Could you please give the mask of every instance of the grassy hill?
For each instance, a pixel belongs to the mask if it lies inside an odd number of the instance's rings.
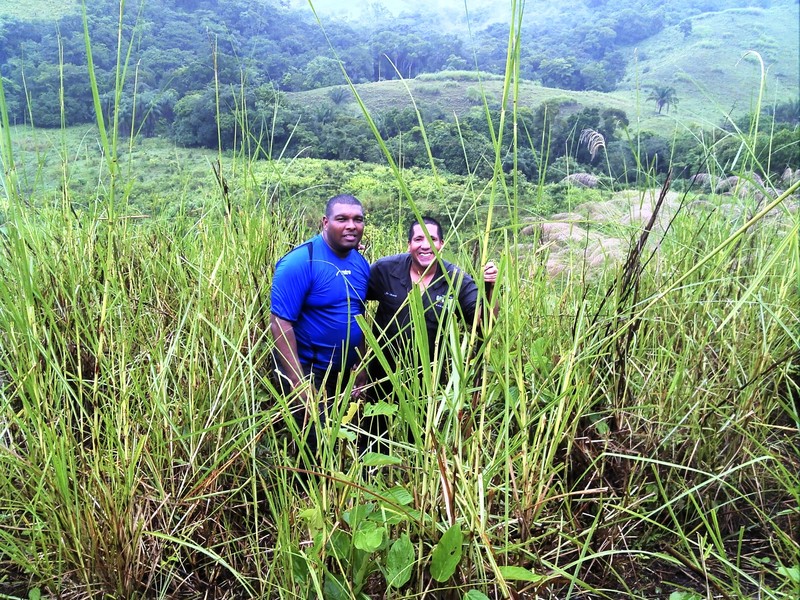
[[[707,126],[721,123],[726,115],[741,116],[749,111],[759,92],[761,73],[757,52],[767,69],[765,104],[796,98],[800,87],[800,7],[779,5],[769,9],[744,9],[701,14],[691,19],[692,31],[687,37],[677,27],[670,27],[630,51],[630,67],[618,90],[611,93],[573,91],[544,87],[532,81],[520,82],[519,99],[521,105],[535,107],[545,101],[558,100],[571,101],[582,107],[615,108],[625,110],[635,128],[668,135],[677,127]],[[503,83],[501,78],[489,75],[480,81],[474,76],[444,72],[405,81],[386,81],[356,85],[355,89],[370,111],[380,112],[390,107],[418,106],[461,116],[470,109],[481,105],[480,92],[484,91],[493,104],[500,105]],[[659,115],[653,103],[645,100],[652,85],[669,85],[676,89],[680,105]],[[327,100],[330,88],[287,94],[291,101],[314,106]],[[355,112],[359,111],[353,99],[346,105]]]
[[[412,80],[400,81],[396,80],[354,85],[357,93],[371,113],[379,113],[389,108],[419,107],[424,113],[426,108],[452,115],[461,116],[471,109],[483,106],[481,94],[485,94],[491,106],[499,106],[502,100],[503,79],[491,77],[480,81],[472,79],[463,79],[456,75],[452,78],[444,71],[434,77],[421,76]],[[637,97],[634,91],[609,94],[593,91],[574,91],[545,87],[530,81],[522,81],[519,85],[519,106],[535,108],[544,102],[556,100],[574,104],[575,108],[582,107],[617,108],[631,115],[637,114]],[[305,105],[314,105],[327,101],[332,87],[286,94],[290,101]],[[354,112],[360,111],[354,98],[342,104]],[[656,123],[650,129],[660,129]]]
[[[756,95],[761,74],[757,56],[748,52],[759,53],[767,72],[766,103],[796,98],[800,87],[800,6],[796,3],[765,9],[756,8],[707,13],[691,18],[692,31],[687,37],[676,27],[669,28],[643,42],[635,51],[637,59],[632,62],[616,96],[626,98],[638,88],[647,88],[653,84],[674,86],[680,101],[674,116],[684,119],[719,122],[719,114],[731,111],[740,114],[749,110]],[[652,113],[653,106],[649,104],[644,112]]]
[[[299,156],[280,161],[250,160],[241,155],[204,149],[178,147],[165,138],[140,138],[132,143],[125,139],[119,152],[120,181],[125,182],[118,190],[117,207],[126,214],[155,217],[185,215],[195,219],[222,214],[224,203],[215,174],[215,165],[220,159],[234,208],[257,203],[276,203],[291,207],[299,213],[307,210],[310,216],[309,227],[317,227],[319,206],[324,200],[344,190],[363,198],[372,223],[392,224],[397,216],[400,189],[393,171],[385,164],[324,160]],[[21,197],[40,207],[63,207],[66,200],[77,213],[104,209],[108,191],[107,186],[97,184],[108,180],[108,170],[101,153],[102,144],[95,125],[82,125],[56,131],[21,126],[12,128],[15,173]],[[425,213],[439,216],[449,210],[463,214],[462,199],[469,195],[475,184],[470,178],[422,168],[408,168],[403,171],[404,183]],[[529,184],[523,182],[519,187],[525,190],[524,199],[519,202],[519,209],[524,215],[545,214],[555,200],[534,194]],[[9,200],[3,195],[0,199],[0,225]]]
[[[766,104],[796,98],[800,85],[800,4],[775,3],[771,8],[734,9],[700,14],[687,18],[692,30],[685,34],[679,26],[669,27],[628,50],[628,71],[616,91],[608,94],[597,92],[577,92],[545,87],[529,81],[520,83],[520,105],[535,107],[545,101],[558,99],[576,103],[576,107],[608,107],[625,110],[635,128],[668,135],[677,127],[719,124],[729,112],[738,117],[749,110],[759,91],[760,68],[756,52],[763,59],[767,74]],[[489,75],[479,82],[473,72],[455,76],[449,72],[424,75],[406,82],[388,81],[356,85],[356,90],[370,110],[378,113],[389,107],[411,106],[413,101],[438,113],[462,115],[471,108],[481,105],[481,90],[490,98],[490,104],[499,105],[502,79]],[[30,0],[24,3],[0,0],[0,16],[46,15],[52,19],[79,7],[79,2],[55,2],[51,0]],[[646,101],[650,86],[667,85],[675,88],[680,103],[666,114],[656,114],[654,103]],[[330,87],[287,95],[300,104],[315,105],[329,100]],[[351,97],[343,106],[357,114],[359,108]]]

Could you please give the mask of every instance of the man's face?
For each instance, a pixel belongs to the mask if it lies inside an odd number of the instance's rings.
[[[415,224],[412,231],[412,236],[408,246],[408,251],[411,257],[413,266],[420,272],[424,270],[436,260],[434,253],[434,249],[438,252],[443,246],[443,241],[439,237],[437,225],[431,224],[425,224],[427,230],[433,245],[428,240],[420,224]]]
[[[350,250],[356,249],[361,241],[364,229],[364,219],[362,207],[356,205],[340,204],[336,203],[331,208],[331,214],[324,216],[322,220],[323,228],[323,238],[333,251],[341,256],[346,256]]]

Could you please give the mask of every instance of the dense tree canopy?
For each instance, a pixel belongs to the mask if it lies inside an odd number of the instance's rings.
[[[471,22],[439,23],[439,15],[410,13],[394,16],[378,2],[367,7],[371,18],[355,21],[332,20],[324,31],[309,14],[290,10],[278,0],[204,0],[200,1],[168,0],[161,2],[125,3],[122,34],[123,58],[131,49],[127,64],[136,66],[136,91],[173,92],[180,98],[203,91],[214,83],[235,86],[244,82],[255,87],[268,83],[289,92],[339,84],[343,81],[342,66],[353,83],[414,77],[422,73],[476,66],[484,71],[502,73],[506,63],[508,25],[479,12],[471,16]],[[529,11],[528,23],[523,30],[523,76],[557,88],[612,90],[625,71],[626,55],[620,49],[637,42],[668,24],[676,24],[690,14],[690,2],[675,2],[668,9],[652,2],[572,0],[569,11]],[[75,104],[88,104],[88,86],[73,76],[86,68],[82,17],[75,12],[57,21],[0,21],[0,71],[7,80],[12,121],[24,122],[30,118],[43,127],[60,125],[61,114],[53,115],[62,80],[54,75],[53,65],[64,64],[64,98],[74,98]],[[94,67],[105,92],[114,80],[117,58],[119,0],[96,0],[87,4]],[[77,106],[65,107],[65,121],[72,125],[92,118]],[[33,86],[29,112],[22,90],[23,75]]]
[[[181,145],[229,149],[245,143],[262,156],[297,155],[336,159],[382,160],[371,129],[340,106],[350,93],[340,84],[404,78],[450,69],[473,69],[504,73],[510,26],[477,11],[467,29],[466,22],[441,23],[429,14],[406,13],[395,17],[378,2],[368,5],[370,18],[355,22],[333,20],[325,26],[275,0],[170,0],[126,4],[120,33],[119,0],[95,0],[87,4],[90,44],[102,108],[109,120],[116,117],[123,131],[144,136],[164,135]],[[587,129],[604,142],[606,165],[621,176],[637,161],[666,169],[666,142],[654,136],[643,139],[636,151],[620,138],[629,121],[623,111],[586,109],[564,102],[518,108],[519,149],[513,157],[511,122],[500,133],[498,111],[479,111],[456,122],[421,105],[425,136],[415,110],[392,107],[374,112],[378,131],[396,157],[408,166],[429,166],[428,143],[436,166],[457,174],[484,174],[496,159],[491,139],[502,139],[499,158],[504,167],[535,181],[546,161],[570,160],[589,171],[598,164],[597,155],[579,141]],[[667,5],[646,0],[567,0],[569,11],[546,7],[528,14],[521,41],[521,75],[550,87],[612,91],[625,72],[627,48],[671,24],[688,36],[692,28],[677,26],[698,12],[745,4],[747,0],[678,0]],[[95,119],[82,15],[72,14],[57,21],[0,21],[0,66],[10,121],[50,128],[89,122]],[[782,169],[797,151],[798,102],[793,100],[770,108],[783,140],[770,165]],[[312,106],[293,106],[282,93],[330,87],[327,99]],[[649,97],[658,112],[676,107],[678,100],[674,87],[654,86]],[[115,92],[118,73],[125,71],[122,94]]]

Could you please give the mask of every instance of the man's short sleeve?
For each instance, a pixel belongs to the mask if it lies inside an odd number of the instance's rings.
[[[278,317],[293,323],[299,318],[307,292],[311,283],[311,271],[308,250],[305,243],[291,251],[280,259],[276,265],[271,288],[271,312]]]

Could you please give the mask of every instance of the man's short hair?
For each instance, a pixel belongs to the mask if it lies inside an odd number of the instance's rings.
[[[351,206],[357,206],[363,208],[362,204],[355,196],[347,194],[342,194],[333,197],[328,200],[325,207],[325,216],[329,218],[332,214],[332,207],[336,204],[341,204]]]
[[[440,241],[443,241],[443,229],[441,225],[434,217],[425,216],[421,218],[421,223],[427,225],[434,225],[436,228],[437,234]],[[413,235],[413,231],[415,226],[420,224],[420,222],[415,219],[411,221],[408,230],[408,242],[411,242]]]

